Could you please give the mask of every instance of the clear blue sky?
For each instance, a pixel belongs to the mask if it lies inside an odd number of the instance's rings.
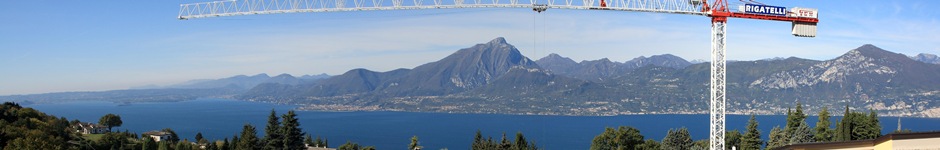
[[[709,19],[705,17],[630,12],[570,10],[551,9],[539,15],[528,9],[460,9],[286,14],[243,16],[177,21],[179,4],[203,1],[39,1],[0,1],[0,95],[76,91],[112,90],[153,84],[166,85],[197,79],[221,78],[235,75],[267,73],[272,75],[287,73],[295,75],[324,73],[335,75],[356,68],[384,71],[400,68],[410,68],[439,59],[459,49],[488,41],[496,37],[505,37],[529,58],[537,59],[553,52],[579,61],[606,58],[622,62],[636,57],[670,53],[691,60],[709,58]],[[909,55],[921,53],[940,54],[940,1],[801,1],[763,0],[768,4],[792,7],[808,7],[820,9],[819,33],[817,38],[797,38],[790,35],[790,23],[739,19],[730,19],[728,27],[728,58],[734,60],[750,60],[791,56],[820,60],[831,59],[863,44],[873,44],[888,50]]]

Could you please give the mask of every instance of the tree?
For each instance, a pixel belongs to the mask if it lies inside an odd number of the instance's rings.
[[[160,131],[162,131],[170,134],[170,137],[166,140],[172,143],[178,142],[180,140],[178,135],[173,130],[169,128],[165,128]]]
[[[102,136],[96,143],[98,149],[105,149],[120,148],[124,146],[125,144],[129,144],[130,142],[125,134],[112,132],[108,132],[103,135]]]
[[[809,128],[805,121],[800,121],[799,123],[798,121],[798,126],[793,129],[787,144],[794,144],[805,143],[814,142],[813,134]]]
[[[229,141],[228,138],[224,138],[224,139],[219,147],[220,150],[231,150],[232,148],[232,146],[231,146]]]
[[[730,131],[726,131],[725,136],[725,148],[723,149],[732,149],[732,147],[735,147],[737,149],[741,149],[742,145],[741,147],[743,136],[743,135],[740,131],[736,130],[732,130]]]
[[[661,146],[662,149],[673,150],[687,150],[691,149],[693,142],[689,134],[688,130],[684,127],[681,128],[677,130],[670,129],[667,134],[662,143]]]
[[[184,142],[178,142],[175,147],[175,150],[189,150],[193,149],[192,146],[192,144],[187,141],[182,141]]]
[[[415,149],[420,148],[418,138],[415,134],[415,136],[411,137],[411,142],[408,147],[408,150],[417,150]]]
[[[362,150],[375,150],[377,149],[373,146],[365,146],[367,147],[363,147]]]
[[[789,137],[786,134],[779,126],[775,126],[770,132],[769,138],[767,144],[766,149],[773,149],[779,147],[781,147],[787,145]]]
[[[814,140],[818,142],[827,142],[832,141],[833,135],[832,137],[833,131],[830,127],[830,115],[827,107],[823,107],[821,111],[819,112],[818,116],[819,119],[815,126],[814,130],[815,132],[814,136]]]
[[[759,123],[756,120],[755,116],[751,114],[751,118],[750,118],[746,127],[746,130],[743,136],[742,135],[741,143],[740,147],[737,149],[746,150],[759,150],[763,142],[761,138],[761,133],[758,128]]]
[[[486,148],[488,143],[483,138],[482,134],[480,130],[478,130],[475,134],[473,143],[471,145],[471,150],[482,150]]]
[[[280,128],[282,137],[283,148],[292,150],[297,149],[304,149],[303,140],[303,136],[306,134],[301,131],[299,120],[295,117],[297,116],[294,111],[287,111],[289,112],[281,116],[283,121],[283,126]]]
[[[157,142],[150,136],[143,136],[142,141],[142,150],[156,150],[158,147]]]
[[[158,142],[158,148],[156,149],[161,150],[170,150],[170,142],[168,141],[162,141]]]
[[[255,128],[249,124],[245,124],[243,127],[243,131],[241,133],[241,137],[238,142],[235,148],[235,149],[240,150],[250,150],[259,149],[259,142]]]
[[[238,144],[240,141],[240,140],[237,135],[233,135],[231,142],[230,142],[228,147],[230,148],[228,149],[238,150],[239,148],[238,149]]]
[[[689,148],[692,150],[708,150],[710,145],[708,140],[700,140],[693,142],[691,147]]]
[[[111,114],[110,113],[103,116],[99,119],[99,124],[102,125],[107,126],[109,130],[110,132],[113,126],[114,127],[121,126],[123,122],[122,121],[119,115]]]
[[[516,137],[511,147],[510,146],[510,150],[528,150],[530,149],[529,144],[524,137],[524,136],[521,132],[517,132]]]
[[[636,150],[659,150],[661,149],[660,144],[659,142],[651,139],[647,139],[649,140],[645,140],[645,142],[635,147]]]
[[[280,123],[279,119],[276,114],[275,110],[272,109],[270,114],[268,118],[267,124],[265,128],[265,134],[261,141],[264,145],[263,149],[268,150],[273,150],[282,148],[284,145],[283,140],[281,136]]]
[[[591,150],[604,150],[627,149],[635,149],[639,145],[643,143],[644,136],[641,135],[639,130],[632,127],[621,126],[615,129],[609,127],[605,128],[605,131],[595,137],[592,141]]]
[[[203,143],[203,134],[202,136],[201,132],[197,132],[197,133],[194,138],[195,141],[199,143]]]
[[[336,149],[338,150],[360,150],[359,145],[359,144],[348,141],[347,142],[341,145]]]
[[[787,133],[786,134],[790,135],[794,134],[794,130],[798,127],[801,121],[804,121],[807,116],[803,112],[802,105],[799,101],[798,103],[797,101],[796,108],[793,112],[788,111],[786,126],[783,130]]]
[[[870,109],[869,118],[870,127],[869,132],[869,137],[872,139],[877,138],[881,136],[881,131],[882,127],[880,126],[880,122],[876,111]]]
[[[512,144],[507,138],[505,132],[502,134],[502,138],[500,143],[498,149],[505,150],[511,148]]]
[[[312,135],[307,134],[304,139],[304,144],[311,146],[315,146],[315,143],[312,137],[310,136]]]

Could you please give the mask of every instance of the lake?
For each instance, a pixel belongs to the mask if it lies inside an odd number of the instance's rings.
[[[445,148],[459,150],[468,149],[477,130],[483,131],[484,137],[491,136],[497,141],[504,132],[512,140],[516,132],[522,132],[530,142],[535,141],[540,147],[550,150],[588,149],[593,138],[607,127],[630,126],[637,128],[648,139],[661,140],[670,128],[688,127],[694,140],[708,139],[708,115],[635,115],[613,116],[543,116],[521,115],[425,113],[405,112],[337,112],[297,111],[303,131],[315,137],[320,136],[328,139],[331,147],[336,147],[347,141],[351,141],[364,145],[373,145],[380,149],[406,149],[411,136],[417,135],[425,149],[434,150]],[[271,109],[282,115],[295,106],[255,102],[219,99],[203,99],[189,101],[157,103],[136,103],[128,105],[120,105],[109,102],[76,102],[52,104],[38,104],[26,106],[54,115],[89,122],[97,122],[100,117],[108,113],[118,114],[122,117],[123,125],[114,129],[122,131],[127,130],[138,133],[166,128],[171,128],[178,133],[181,139],[192,139],[198,131],[209,139],[217,139],[230,138],[241,131],[242,126],[247,123],[254,125],[262,133]],[[940,130],[940,119],[926,118],[902,118],[903,128],[918,131],[929,131]],[[756,117],[764,140],[772,127],[785,125],[785,115],[764,115]],[[727,115],[727,130],[744,130],[749,116],[739,115]],[[889,133],[897,128],[897,117],[882,117],[880,121],[883,128],[882,133]],[[812,116],[807,118],[807,123],[814,126],[817,118]],[[841,109],[836,109],[832,114],[842,114]],[[841,117],[833,117],[833,126],[835,121]]]

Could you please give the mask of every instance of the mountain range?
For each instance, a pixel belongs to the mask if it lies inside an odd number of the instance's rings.
[[[408,69],[400,69],[384,72],[378,72],[365,69],[354,69],[335,76],[322,75],[318,76],[294,77],[286,74],[273,77],[263,74],[251,76],[238,76],[214,80],[201,80],[165,87],[161,89],[240,89],[226,94],[236,99],[301,105],[304,110],[348,111],[404,111],[427,112],[566,115],[678,114],[708,113],[709,63],[698,61],[694,63],[670,54],[657,55],[618,62],[607,59],[576,61],[558,54],[552,54],[534,61],[523,55],[503,38],[496,39],[459,50],[439,60]],[[940,117],[940,68],[936,55],[924,54],[910,57],[884,50],[873,45],[863,45],[833,59],[820,61],[793,57],[746,61],[729,61],[727,73],[727,110],[732,114],[779,114],[799,103],[811,113],[824,107],[837,109],[847,105],[857,109],[872,109],[889,116],[907,116]]]

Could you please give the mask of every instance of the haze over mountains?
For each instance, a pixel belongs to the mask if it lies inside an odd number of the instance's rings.
[[[354,69],[340,75],[295,77],[286,74],[273,77],[263,74],[252,76],[238,76],[215,80],[201,80],[160,88],[169,89],[232,89],[209,97],[222,95],[243,100],[298,104],[309,110],[350,111],[368,111],[375,110],[466,113],[540,114],[549,115],[590,115],[707,113],[709,63],[692,63],[682,58],[668,54],[641,57],[622,62],[603,59],[577,62],[555,53],[534,61],[524,56],[503,38],[497,38],[491,41],[459,50],[445,58],[409,69],[401,69],[385,72],[377,72],[364,69]],[[910,57],[884,50],[872,45],[863,45],[831,60],[819,61],[792,57],[788,58],[728,62],[727,87],[729,113],[765,114],[779,114],[799,102],[812,112],[824,107],[835,109],[849,105],[856,109],[872,108],[884,115],[902,115],[940,117],[940,60],[935,55],[925,54]],[[0,97],[4,100],[19,100],[30,99],[30,95]]]

